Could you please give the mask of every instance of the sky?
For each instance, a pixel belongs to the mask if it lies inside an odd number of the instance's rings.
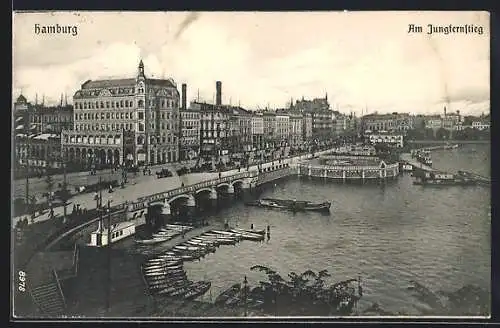
[[[475,114],[488,113],[490,106],[490,53],[489,14],[484,12],[233,12],[42,12],[36,13],[13,13],[13,99],[21,93],[34,103],[37,93],[39,102],[45,94],[45,104],[58,104],[62,93],[66,93],[71,104],[73,95],[86,80],[136,77],[139,59],[144,61],[146,77],[172,78],[177,82],[179,91],[181,83],[187,83],[187,101],[198,99],[212,103],[215,96],[215,81],[222,81],[222,103],[242,106],[250,110],[287,107],[291,100],[323,97],[327,94],[331,107],[345,113],[354,112],[358,115],[375,112],[441,113],[445,105],[448,111]],[[427,34],[427,24],[481,26],[484,34]],[[79,34],[34,34],[35,25],[77,26]],[[423,25],[423,33],[408,33],[409,24]]]

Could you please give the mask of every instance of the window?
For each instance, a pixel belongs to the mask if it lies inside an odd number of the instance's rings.
[[[110,113],[106,113],[106,119],[110,119]]]
[[[106,108],[109,108],[110,106],[110,104],[108,100],[106,103]]]
[[[120,103],[120,107],[123,108],[124,107],[123,100],[121,100]]]
[[[133,107],[133,101],[130,101],[129,106],[129,107]]]
[[[139,112],[138,115],[139,120],[143,120],[144,118],[144,112]]]
[[[129,112],[125,113],[125,119],[129,119],[129,113],[127,113]]]
[[[101,113],[101,119],[105,119],[105,114],[103,113]]]
[[[130,119],[134,119],[134,115],[133,114],[135,113],[131,112],[129,114]]]
[[[104,104],[101,100],[100,107],[100,108],[104,108]]]
[[[143,123],[139,123],[139,130],[140,132],[144,132],[144,124]]]
[[[138,105],[139,108],[144,108],[144,101],[143,100],[139,100]]]
[[[124,119],[124,113],[120,113],[120,119]]]
[[[129,103],[126,99],[125,104],[126,109],[127,108],[129,104]]]

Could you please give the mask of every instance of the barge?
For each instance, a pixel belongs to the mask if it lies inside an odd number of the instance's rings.
[[[285,200],[279,199],[266,198],[250,202],[246,202],[245,205],[250,206],[281,209],[290,210],[296,212],[307,211],[311,211],[328,212],[331,206],[331,202],[316,203],[309,201]]]
[[[457,175],[448,173],[434,173],[430,172],[421,177],[417,177],[413,183],[414,185],[431,186],[468,186],[477,185],[477,180],[464,176],[460,174]]]

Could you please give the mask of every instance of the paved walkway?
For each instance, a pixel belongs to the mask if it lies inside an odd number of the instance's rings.
[[[152,169],[152,175],[142,175],[142,173],[137,173],[136,177],[133,176],[129,178],[125,188],[116,188],[113,193],[108,193],[106,189],[102,191],[102,204],[105,206],[108,200],[112,201],[111,206],[123,203],[126,201],[134,201],[138,198],[153,194],[172,190],[181,187],[182,183],[187,186],[214,179],[219,177],[219,173],[191,173],[180,176],[175,175],[171,177],[159,179],[155,176]],[[74,204],[80,204],[81,208],[91,209],[96,208],[96,202],[93,193],[85,193],[83,194],[78,194],[71,199],[67,208],[67,214],[71,213]],[[245,167],[239,170],[237,169],[221,172],[221,177],[230,176],[247,170]],[[48,210],[46,212],[35,217],[34,223],[50,219]],[[310,155],[304,155],[290,159],[282,159],[282,163],[289,160],[292,163],[296,163],[311,156]],[[62,216],[64,212],[64,207],[53,208],[55,217]],[[27,217],[31,225],[31,219],[27,215],[12,218],[12,224],[14,225],[22,218]],[[253,165],[248,168],[249,171],[257,171],[259,166]],[[274,160],[274,164],[280,164],[279,160]],[[319,155],[330,150],[315,153]],[[272,163],[265,163],[264,166],[270,166]],[[182,166],[181,162],[175,164]],[[166,167],[165,163],[162,167]]]

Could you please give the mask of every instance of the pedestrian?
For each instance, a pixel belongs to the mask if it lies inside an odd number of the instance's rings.
[[[255,225],[251,224],[251,230],[254,230],[254,226]]]
[[[54,212],[53,208],[50,208],[49,217],[50,218],[52,219],[54,216]]]

